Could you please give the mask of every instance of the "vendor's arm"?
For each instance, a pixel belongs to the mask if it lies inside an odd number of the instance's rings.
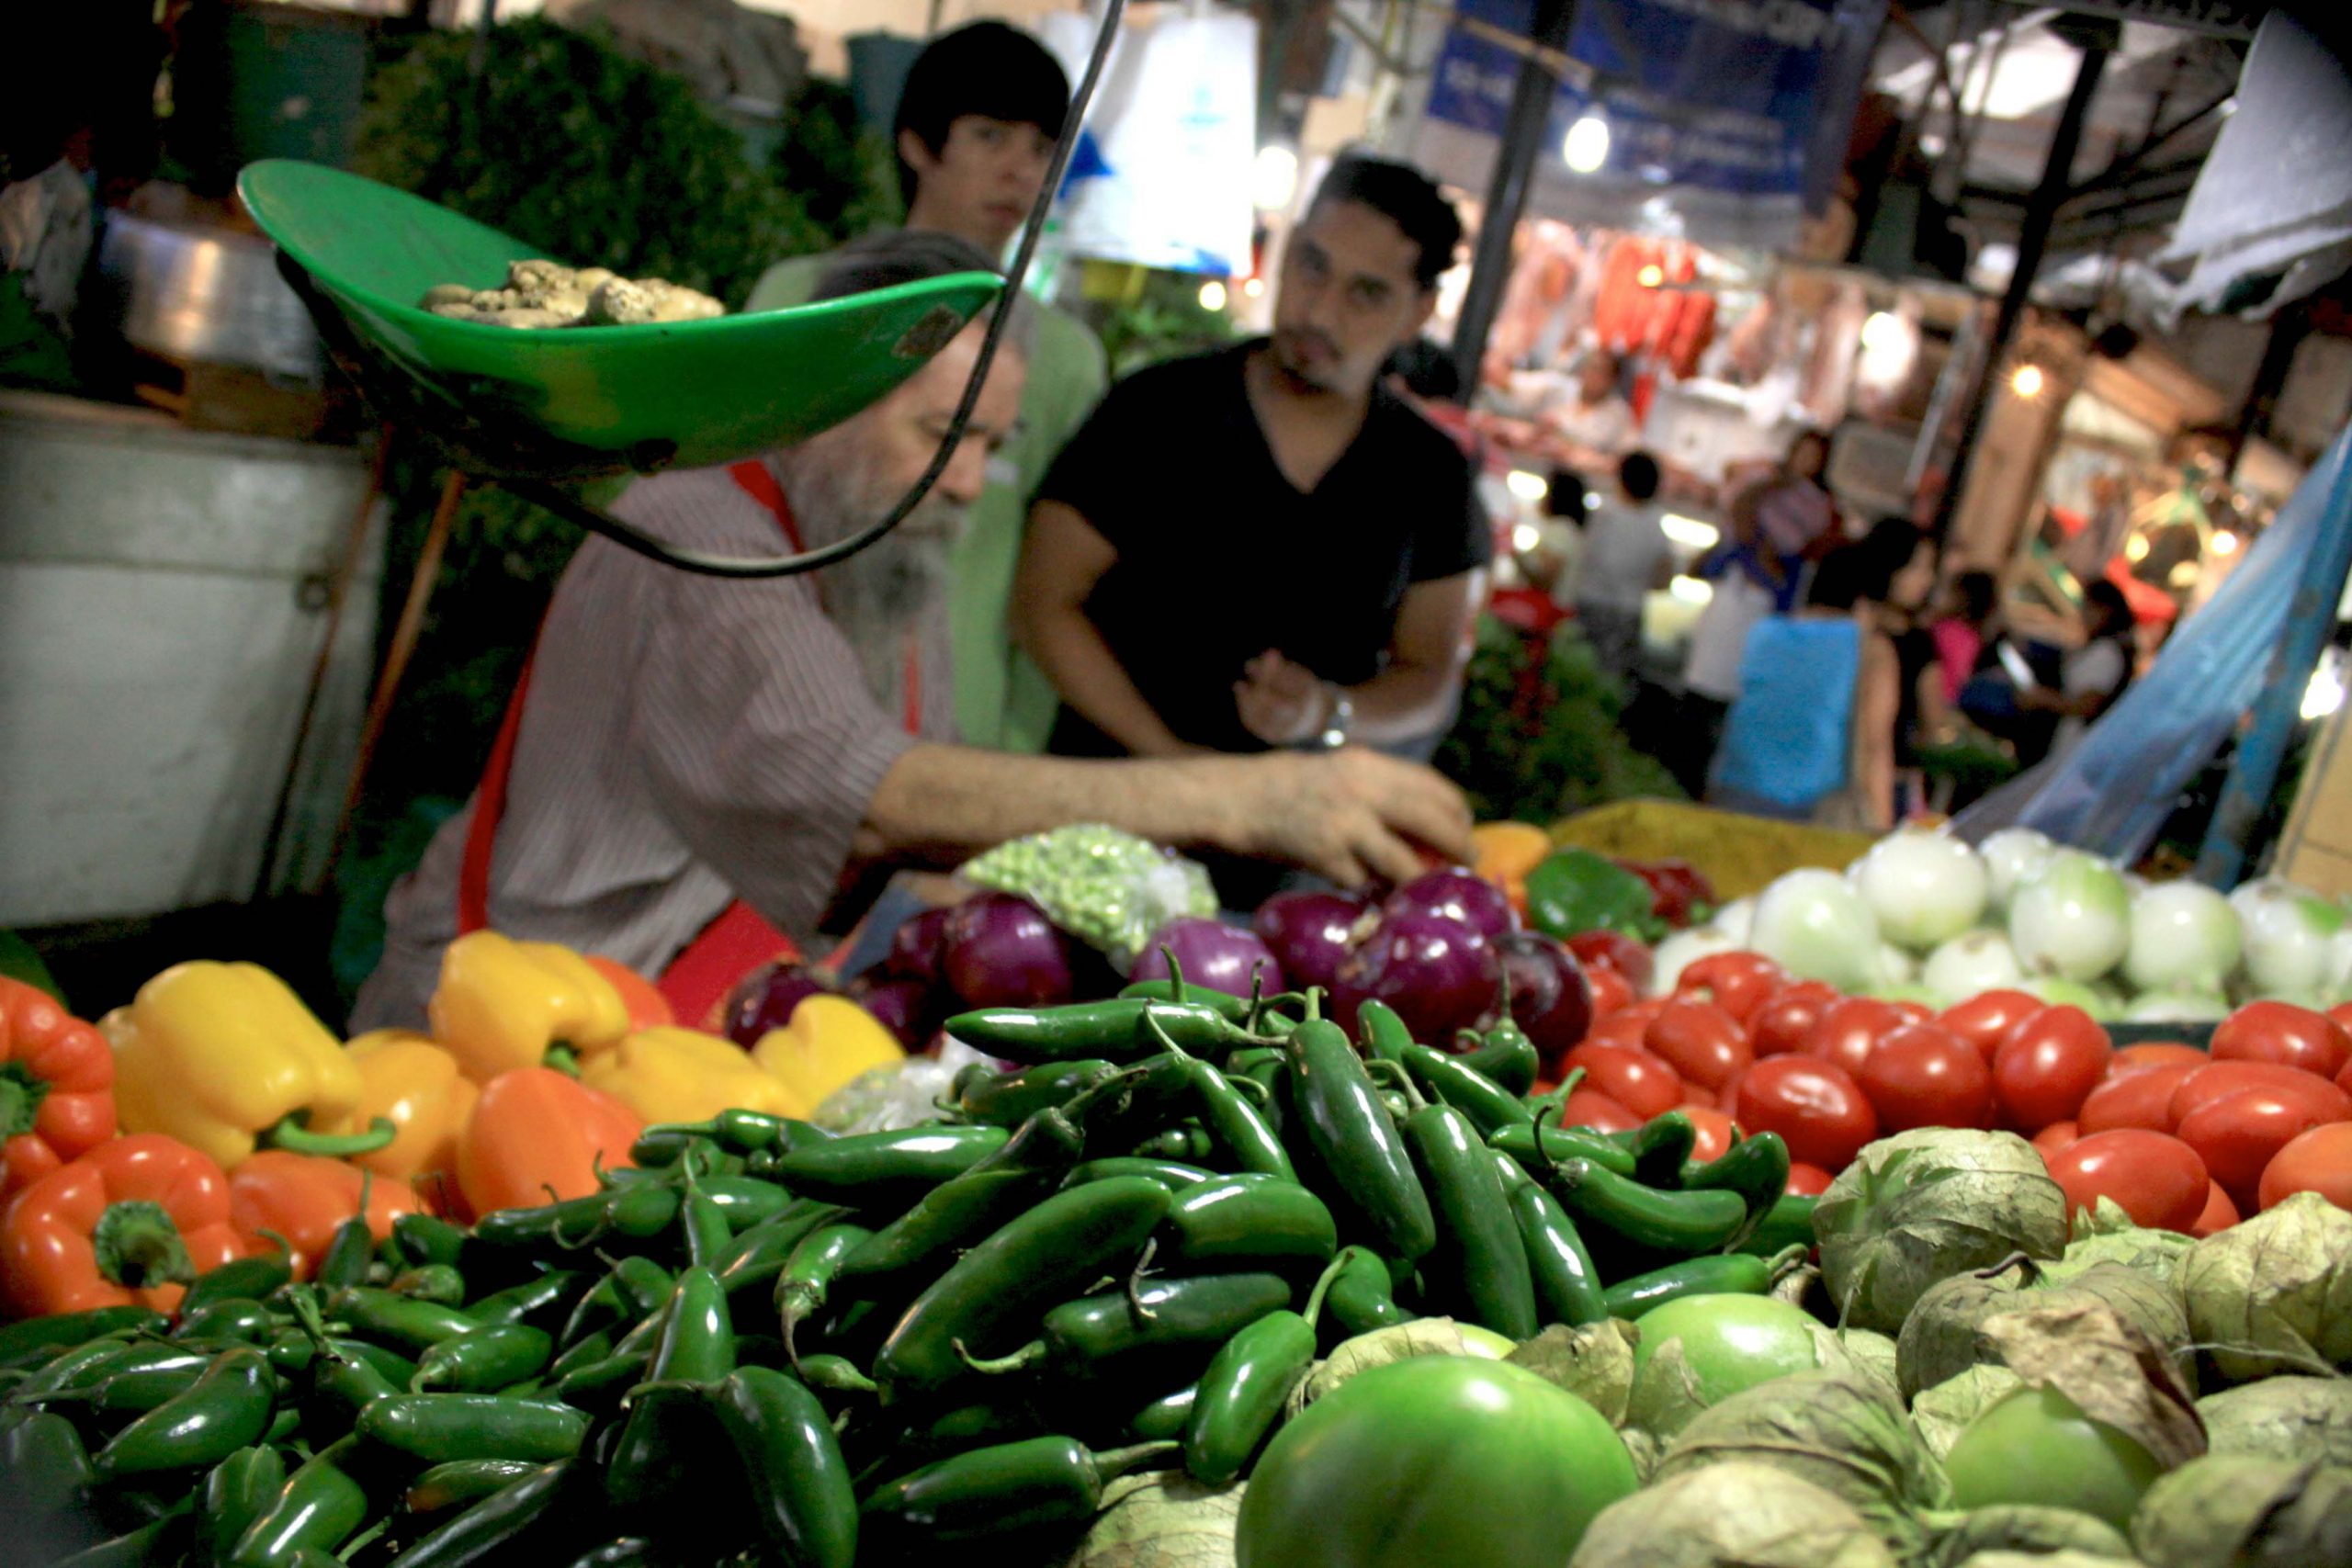
[[[1427,735],[1443,723],[1470,651],[1472,625],[1483,597],[1484,571],[1476,570],[1413,585],[1403,594],[1385,668],[1371,680],[1343,690],[1353,710],[1351,737],[1382,743]],[[1245,681],[1236,683],[1236,701],[1242,721],[1254,734],[1274,745],[1295,744],[1317,735],[1331,719],[1335,693],[1306,668],[1270,649],[1250,664]]]
[[[1351,747],[1332,753],[1098,761],[1012,755],[922,743],[907,750],[886,773],[865,812],[855,847],[865,855],[960,853],[1074,821],[1101,821],[1168,843],[1291,861],[1350,886],[1374,876],[1402,882],[1423,869],[1416,843],[1456,861],[1468,858],[1469,813],[1458,790],[1427,768]]]
[[[1011,613],[1015,639],[1054,682],[1069,706],[1137,757],[1170,757],[1203,750],[1180,740],[1144,697],[1085,611],[1085,604],[1102,576],[1116,563],[1117,550],[1072,505],[1043,499],[1034,507],[1017,570]]]
[[[1883,635],[1865,635],[1857,682],[1851,761],[1854,790],[1871,829],[1883,832],[1894,827],[1894,731],[1900,706],[1900,660],[1893,643]]]

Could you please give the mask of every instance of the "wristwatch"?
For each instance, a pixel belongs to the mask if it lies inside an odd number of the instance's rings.
[[[1323,726],[1314,743],[1322,750],[1336,750],[1347,744],[1352,726],[1354,712],[1352,701],[1346,689],[1333,682],[1326,682],[1323,686],[1329,704]]]

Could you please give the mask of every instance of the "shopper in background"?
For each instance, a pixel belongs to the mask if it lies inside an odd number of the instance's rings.
[[[2085,592],[2086,640],[2080,647],[2068,650],[2061,660],[2059,687],[2032,685],[2019,692],[2019,705],[2030,711],[2058,716],[2048,754],[2059,757],[2078,742],[2088,727],[2112,705],[2131,681],[2138,657],[2134,618],[2127,596],[2115,583],[2103,578],[2090,583]]]
[[[1597,347],[1581,362],[1572,393],[1539,411],[1540,423],[1557,439],[1560,454],[1567,464],[1593,471],[1607,470],[1617,457],[1639,446],[1639,424],[1620,388],[1623,364],[1618,355]]]
[[[1579,622],[1602,666],[1622,679],[1631,677],[1638,663],[1641,648],[1643,606],[1648,592],[1667,586],[1672,572],[1668,542],[1661,525],[1662,508],[1657,501],[1661,476],[1657,463],[1647,452],[1634,450],[1616,464],[1615,495],[1586,522],[1584,556],[1575,595]]]
[[[936,38],[912,62],[897,112],[893,139],[909,231],[953,234],[993,259],[1001,258],[1041,190],[1070,100],[1067,77],[1051,53],[1027,34],[1000,22],[984,20]],[[1059,448],[1099,400],[1108,381],[1105,353],[1091,333],[1066,311],[1043,306],[1036,311],[1035,356],[1017,425],[1002,446],[955,551],[947,613],[954,650],[955,714],[967,743],[1027,752],[1043,750],[1057,701],[1049,682],[1012,644],[1006,613],[1030,495]],[[808,255],[771,265],[753,289],[746,309],[763,310],[806,303],[831,257]]]
[[[1743,655],[1741,690],[1728,711],[1706,798],[1713,804],[1752,814],[1880,833],[1894,826],[1896,731],[1901,699],[1898,655],[1879,621],[1894,574],[1886,551],[1865,542],[1835,549],[1818,564],[1805,604],[1793,614],[1770,615],[1752,628]]]

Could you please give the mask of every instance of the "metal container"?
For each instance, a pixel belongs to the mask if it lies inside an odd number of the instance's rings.
[[[317,385],[323,378],[324,358],[308,311],[277,271],[273,245],[260,236],[200,225],[168,222],[117,212],[108,216],[99,252],[99,273],[115,306],[124,338],[134,346],[183,363],[209,363],[249,367],[277,377]]]

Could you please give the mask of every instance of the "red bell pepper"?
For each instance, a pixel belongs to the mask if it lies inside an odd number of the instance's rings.
[[[113,1056],[107,1043],[93,1025],[73,1017],[49,995],[28,984],[0,976],[0,1207],[47,1174],[112,1138],[116,1131]]]
[[[242,1163],[230,1178],[231,1218],[238,1232],[258,1244],[267,1244],[266,1231],[285,1240],[297,1278],[309,1278],[331,1244],[337,1228],[359,1211],[365,1189],[369,1232],[380,1242],[399,1215],[421,1212],[422,1206],[412,1185],[396,1178],[370,1174],[338,1159],[265,1149]]]
[[[614,1098],[549,1067],[526,1067],[502,1074],[486,1084],[458,1148],[458,1182],[468,1209],[475,1218],[501,1210],[594,1194],[602,1188],[599,1172],[630,1165],[630,1148],[644,1124],[641,1118]]]
[[[0,1301],[14,1316],[49,1315],[136,1303],[167,1314],[176,1306],[187,1281],[251,1250],[231,1224],[227,1177],[209,1156],[166,1135],[149,1134],[115,1138],[28,1186],[0,1219]]]

